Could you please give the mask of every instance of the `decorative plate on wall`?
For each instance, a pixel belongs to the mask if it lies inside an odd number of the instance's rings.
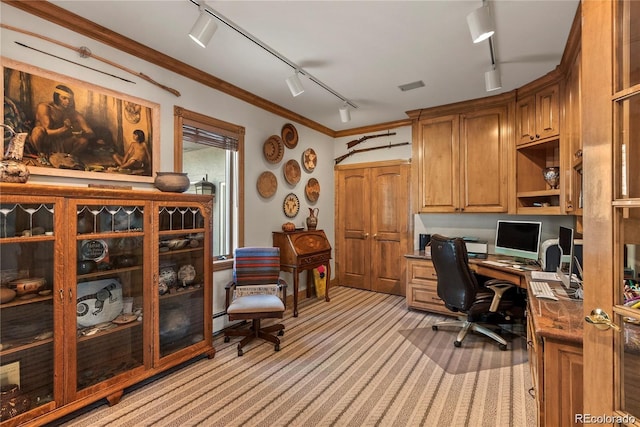
[[[298,142],[298,134],[296,129],[293,124],[287,123],[282,127],[281,134],[282,139],[287,148],[291,149],[295,148]]]
[[[300,179],[301,173],[301,169],[299,164],[296,160],[292,159],[285,163],[284,169],[284,173],[285,179],[289,184],[294,185],[298,183]]]
[[[312,148],[308,148],[303,152],[302,159],[304,169],[308,172],[312,172],[315,168],[317,163],[317,157],[315,152]]]
[[[269,171],[264,171],[259,177],[257,181],[257,188],[259,195],[265,198],[268,198],[274,195],[277,189],[277,180],[276,175]]]
[[[307,183],[305,187],[305,192],[307,199],[311,202],[315,202],[318,200],[320,192],[320,186],[318,180],[314,178],[310,178]]]
[[[264,155],[267,161],[271,163],[277,163],[281,161],[283,157],[284,153],[284,145],[280,136],[276,135],[272,135],[264,142],[263,149]]]
[[[285,198],[283,204],[283,210],[285,214],[288,218],[294,218],[298,214],[300,207],[300,203],[298,197],[293,193],[289,193]]]

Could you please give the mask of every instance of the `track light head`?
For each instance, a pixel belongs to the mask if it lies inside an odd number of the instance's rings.
[[[351,120],[350,111],[348,104],[345,102],[339,109],[340,118],[342,123],[346,123],[350,121]]]
[[[499,70],[494,66],[492,70],[485,72],[485,84],[487,92],[497,90],[502,88],[501,80],[501,76]]]
[[[473,42],[478,43],[490,37],[495,33],[495,29],[489,6],[484,4],[482,6],[467,15],[467,21]]]
[[[286,80],[286,82],[293,97],[296,97],[304,92],[304,88],[299,78],[297,69],[294,75],[289,76]]]
[[[218,26],[214,18],[207,13],[204,6],[204,1],[199,5],[200,14],[189,33],[189,37],[200,46],[204,48],[210,41],[216,31]]]

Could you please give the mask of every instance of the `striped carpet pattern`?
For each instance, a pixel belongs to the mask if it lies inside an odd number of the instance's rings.
[[[307,298],[299,305],[299,318],[292,317],[289,309],[285,315],[285,334],[282,338],[281,351],[275,353],[272,345],[258,340],[245,347],[244,356],[237,357],[236,339],[227,344],[220,338],[215,339],[216,355],[214,359],[201,359],[126,393],[117,405],[98,404],[71,419],[65,418],[64,426],[74,427],[95,426],[440,426],[535,426],[534,400],[528,393],[531,383],[528,363],[519,363],[494,369],[466,370],[460,374],[452,374],[431,359],[400,332],[418,328],[427,328],[444,317],[406,309],[404,297],[395,296],[335,286],[331,292],[331,303]],[[449,363],[482,363],[482,349],[466,349],[449,346]],[[465,351],[477,353],[463,359],[454,354]],[[439,334],[450,334],[453,342],[453,332],[440,331]],[[513,352],[526,351],[517,345]]]

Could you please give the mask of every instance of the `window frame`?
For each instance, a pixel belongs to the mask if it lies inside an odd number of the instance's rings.
[[[244,143],[245,127],[230,123],[176,106],[174,106],[174,172],[183,172],[183,126],[186,122],[192,122],[195,126],[200,125],[204,128],[216,128],[212,130],[237,138],[238,142],[237,161],[238,159],[237,172],[237,192],[235,196],[238,205],[237,210],[237,218],[233,218],[232,222],[237,229],[237,245],[231,245],[231,255],[226,260],[219,260],[212,257],[211,261],[213,266],[213,272],[217,271],[229,269],[233,268],[233,252],[235,248],[244,246]]]

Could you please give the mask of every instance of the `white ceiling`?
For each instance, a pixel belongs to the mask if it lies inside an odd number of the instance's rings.
[[[494,0],[489,2],[495,19],[496,31],[493,40],[498,66],[502,75],[502,90],[489,93],[485,91],[484,72],[491,68],[489,42],[472,43],[466,21],[466,15],[483,4],[480,0],[408,1],[208,1],[207,5],[360,107],[351,112],[352,122],[341,124],[338,111],[342,101],[306,78],[300,77],[306,92],[296,98],[292,97],[285,83],[293,69],[221,22],[206,50],[198,46],[187,36],[199,13],[197,3],[202,0],[112,1],[52,1],[59,6],[301,115],[333,130],[340,130],[406,119],[406,111],[482,97],[512,90],[549,72],[559,64],[579,0]],[[402,93],[397,86],[423,80],[426,86]]]

